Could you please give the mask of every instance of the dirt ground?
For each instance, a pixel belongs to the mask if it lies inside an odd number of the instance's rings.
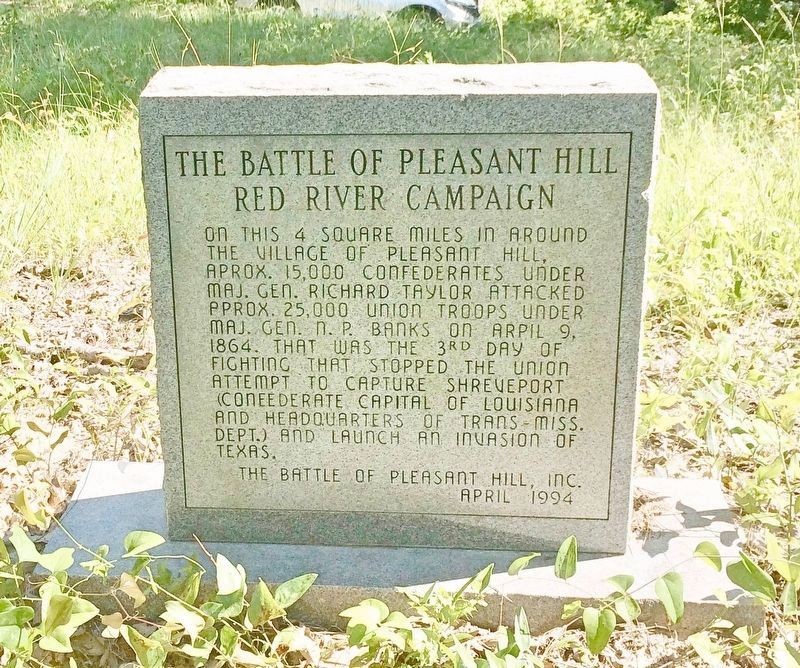
[[[159,431],[155,389],[154,340],[150,304],[148,267],[141,259],[95,253],[87,263],[55,277],[49,267],[36,264],[23,265],[1,289],[5,298],[0,300],[0,336],[16,353],[5,366],[15,371],[5,379],[16,387],[16,394],[5,386],[0,411],[16,414],[19,429],[0,449],[0,488],[12,498],[19,489],[25,489],[32,505],[46,505],[57,513],[61,511],[90,459],[116,459],[148,462],[160,458]],[[7,528],[13,511],[5,504],[0,504],[0,533]],[[54,422],[54,414],[71,401],[64,418]],[[22,446],[28,449],[32,456],[14,457]]]

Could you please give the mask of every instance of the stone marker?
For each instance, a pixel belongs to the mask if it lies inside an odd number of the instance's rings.
[[[243,68],[169,68],[156,74],[140,98],[142,154],[150,239],[169,534],[174,539],[338,544],[548,549],[575,533],[582,551],[623,552],[627,536],[648,204],[658,104],[656,87],[640,67],[627,64],[582,63],[499,66],[432,66],[340,65]]]

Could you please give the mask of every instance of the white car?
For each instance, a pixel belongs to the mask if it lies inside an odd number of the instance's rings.
[[[379,15],[411,8],[417,8],[434,12],[450,25],[470,25],[479,21],[478,0],[296,0],[303,13],[311,15],[336,16],[341,17],[357,15]]]

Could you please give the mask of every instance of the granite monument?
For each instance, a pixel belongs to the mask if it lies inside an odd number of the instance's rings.
[[[550,550],[574,533],[583,551],[622,552],[627,539],[646,239],[658,109],[657,89],[641,67],[620,63],[496,65],[357,65],[166,68],[153,77],[140,101],[142,153],[150,242],[169,537],[236,541]]]

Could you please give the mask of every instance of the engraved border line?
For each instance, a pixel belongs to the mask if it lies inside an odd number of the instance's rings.
[[[162,134],[162,141],[165,176],[166,207],[173,305],[172,312],[174,325],[176,381],[178,396],[178,410],[183,472],[184,508],[188,510],[212,510],[222,512],[233,510],[250,512],[358,514],[474,517],[493,518],[557,520],[604,521],[610,520],[611,491],[614,461],[613,457],[617,418],[616,411],[618,390],[620,337],[622,320],[622,295],[624,287],[624,263],[627,244],[627,226],[630,203],[630,179],[633,133],[629,131],[538,131],[534,132],[479,132],[381,133],[377,132],[365,133],[230,134]],[[166,139],[244,137],[311,137],[326,136],[341,137],[354,136],[405,137],[418,135],[439,136],[579,135],[629,135],[629,146],[622,250],[620,300],[618,314],[617,339],[617,357],[615,375],[611,445],[609,460],[609,478],[606,517],[587,517],[539,515],[492,515],[469,513],[426,513],[415,511],[344,510],[257,508],[229,506],[225,508],[213,506],[188,506],[188,492],[186,486],[186,463],[183,428],[176,308],[171,221],[170,212],[166,144]]]
[[[176,311],[175,284],[173,254],[172,230],[169,201],[168,169],[166,147],[166,141],[169,135],[163,135],[162,141],[164,168],[165,192],[165,207],[169,247],[170,273],[172,300],[173,331],[175,343],[175,356],[176,384],[178,399],[179,430],[181,443],[183,488],[184,494],[184,507],[188,509],[188,493],[186,485],[186,455],[185,451],[182,412],[182,402],[180,376],[180,358],[178,344],[178,330]]]

